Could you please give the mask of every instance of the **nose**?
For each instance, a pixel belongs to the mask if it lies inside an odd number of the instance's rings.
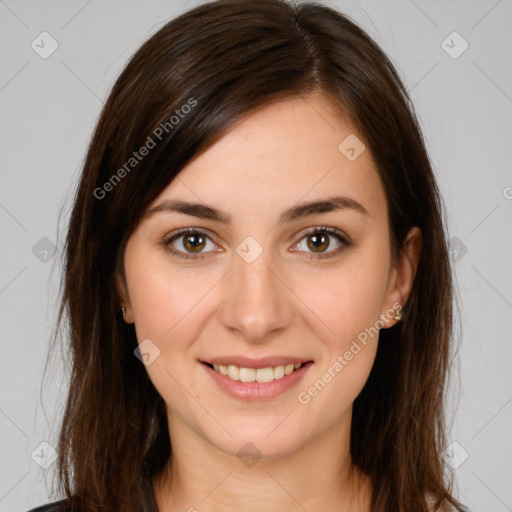
[[[291,293],[283,282],[271,261],[267,251],[263,252],[254,262],[249,263],[235,253],[233,260],[233,267],[222,283],[222,302],[220,306],[220,319],[224,327],[253,343],[263,343],[268,341],[278,333],[283,331],[290,323],[293,316],[293,306],[291,302]]]

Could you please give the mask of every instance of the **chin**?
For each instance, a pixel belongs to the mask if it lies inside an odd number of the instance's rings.
[[[262,417],[258,418],[248,417],[242,421],[224,422],[224,426],[232,437],[227,434],[210,438],[210,442],[226,453],[242,459],[246,457],[261,460],[267,460],[283,458],[293,453],[303,444],[304,426],[299,430],[285,415],[277,417]]]

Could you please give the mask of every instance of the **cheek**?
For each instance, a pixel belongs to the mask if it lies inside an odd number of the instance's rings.
[[[166,339],[176,338],[175,332],[180,332],[179,338],[183,339],[184,330],[190,329],[190,318],[197,316],[198,307],[218,279],[217,273],[210,271],[197,272],[191,268],[183,269],[172,267],[164,256],[160,255],[152,255],[149,251],[145,253],[133,249],[125,259],[125,271],[131,306],[136,317],[136,326],[138,339],[150,338],[163,345]]]
[[[136,318],[135,329],[139,344],[148,339],[155,345],[151,345],[151,362],[146,367],[149,378],[166,403],[171,405],[174,410],[187,410],[190,406],[190,396],[199,397],[195,386],[198,364],[191,352],[203,326],[203,321],[207,316],[209,293],[219,278],[213,271],[201,273],[190,269],[178,269],[170,265],[165,257],[152,255],[150,251],[139,251],[134,246],[125,259],[125,271],[131,307]],[[187,383],[187,393],[183,393],[183,383]],[[202,411],[197,411],[198,418]]]
[[[329,428],[343,417],[351,413],[353,403],[363,388],[371,371],[375,358],[377,346],[377,342],[372,342],[365,345],[358,343],[357,349],[349,344],[346,351],[336,351],[327,364],[323,364],[316,371],[309,380],[306,379],[298,391],[296,398],[298,410],[302,413],[299,417],[307,417],[308,421],[304,422],[304,428],[311,427],[311,436],[317,431],[323,431]],[[346,357],[350,354],[350,360]]]
[[[297,274],[294,280],[293,288],[306,305],[314,314],[330,342],[328,343],[338,350],[342,350],[360,333],[374,326],[383,310],[386,295],[389,264],[385,257],[380,256],[378,252],[368,250],[359,252],[349,258],[340,266],[329,270],[323,269],[318,272]]]
[[[318,318],[311,317],[311,327],[318,333],[323,333],[320,338],[324,347],[324,353],[314,373],[301,387],[297,395],[297,401],[310,418],[316,418],[315,422],[322,424],[326,428],[338,419],[340,415],[349,410],[364,386],[373,366],[378,346],[379,318],[381,312],[383,292],[385,284],[378,266],[351,266],[339,271],[334,275],[316,282],[324,286],[314,294],[310,293],[308,305]]]
[[[314,374],[309,381],[304,383],[297,397],[298,403],[307,408],[309,414],[317,416],[327,424],[334,420],[341,412],[349,408],[362,389],[369,375],[374,362],[378,345],[379,321],[386,293],[389,262],[376,247],[368,246],[365,250],[361,250],[346,260],[344,264],[328,272],[324,270],[308,277],[302,276],[295,281],[299,295],[307,299],[303,300],[314,314],[309,316],[311,329],[318,333],[324,347],[324,354]]]

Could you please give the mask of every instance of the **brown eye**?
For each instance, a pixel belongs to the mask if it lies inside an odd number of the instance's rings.
[[[199,252],[203,249],[206,244],[206,237],[198,232],[197,234],[188,234],[183,237],[183,245],[187,251],[194,252]]]
[[[163,242],[164,247],[173,255],[187,259],[194,258],[199,258],[205,256],[209,252],[219,250],[216,245],[207,234],[196,229],[185,229],[166,238]]]
[[[307,244],[310,249],[314,252],[322,252],[326,250],[329,246],[330,242],[329,241],[329,236],[323,233],[318,234],[314,234],[307,237],[308,241]]]
[[[305,233],[303,237],[295,247],[294,251],[306,252],[312,258],[326,258],[336,255],[352,244],[338,229],[326,227],[318,227],[311,229]]]

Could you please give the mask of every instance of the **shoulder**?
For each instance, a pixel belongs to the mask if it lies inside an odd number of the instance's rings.
[[[69,512],[70,508],[69,508],[67,500],[65,499],[62,500],[46,504],[30,510],[29,512]]]

